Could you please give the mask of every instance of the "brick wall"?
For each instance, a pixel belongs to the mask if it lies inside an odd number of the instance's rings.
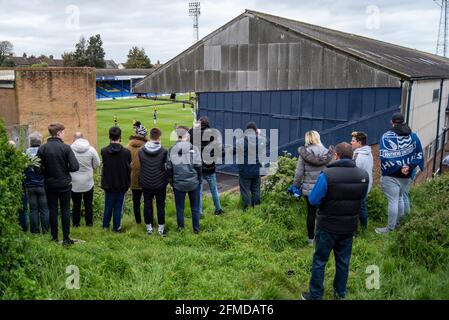
[[[90,68],[30,68],[28,69],[16,69],[15,83],[16,99],[20,125],[30,125],[29,132],[38,131],[42,133],[44,137],[48,137],[47,125],[52,122],[61,122],[66,126],[65,142],[71,144],[73,134],[80,130],[95,148],[97,144],[96,115],[96,95],[95,70]]]
[[[8,126],[18,124],[19,119],[19,115],[17,107],[15,91],[14,89],[10,89],[0,88],[0,116],[3,120],[7,127]]]

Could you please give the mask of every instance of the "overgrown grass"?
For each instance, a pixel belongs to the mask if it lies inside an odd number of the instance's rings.
[[[204,201],[205,220],[201,220],[201,233],[196,237],[191,230],[190,210],[186,212],[186,230],[180,234],[176,230],[176,216],[172,199],[167,200],[167,237],[147,236],[143,226],[134,225],[130,202],[124,218],[124,234],[114,234],[102,230],[99,212],[93,228],[82,227],[72,230],[72,236],[87,243],[65,248],[51,242],[48,236],[28,236],[30,240],[29,254],[33,263],[30,279],[36,285],[33,298],[48,299],[298,299],[300,291],[307,290],[310,275],[313,249],[306,245],[307,236],[304,200],[296,201],[282,191],[291,182],[286,178],[288,170],[281,171],[281,176],[273,177],[279,181],[271,185],[279,189],[276,193],[264,187],[262,206],[244,213],[239,209],[240,201],[238,194],[223,194],[221,200],[226,213],[220,217],[213,216],[213,204],[210,198]],[[448,194],[433,190],[437,185],[444,188],[449,181],[449,177],[443,177],[430,184],[414,189],[412,193],[413,213],[401,230],[383,237],[374,233],[374,228],[386,224],[386,214],[385,209],[379,209],[379,216],[374,215],[367,232],[355,237],[348,287],[348,299],[449,299],[448,265],[443,257],[434,263],[421,259],[428,251],[422,244],[411,252],[403,242],[411,239],[407,230],[435,206],[439,206],[446,201]],[[79,266],[81,277],[81,290],[68,290],[65,285],[68,275],[64,272],[69,265]],[[366,289],[366,268],[374,264],[380,268],[380,290],[370,290]],[[332,256],[326,270],[325,287],[325,299],[331,299],[335,266]],[[370,203],[371,208],[383,207],[384,201],[379,190],[375,188]],[[421,193],[431,190],[440,195],[430,202]],[[6,291],[4,298],[22,298],[18,292]],[[284,166],[290,167],[296,159],[282,160]],[[438,250],[444,255],[448,248],[442,243]],[[439,226],[441,230],[447,230],[448,226]],[[430,248],[435,249],[434,242]]]

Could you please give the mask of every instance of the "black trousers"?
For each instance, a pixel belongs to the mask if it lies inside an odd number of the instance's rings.
[[[134,189],[132,190],[133,210],[134,214],[136,223],[139,224],[141,223],[141,202],[143,191],[141,190]]]
[[[144,200],[144,214],[145,224],[149,224],[154,225],[153,199],[156,198],[156,203],[158,219],[158,225],[165,225],[165,206],[166,192],[166,188],[157,190],[143,190]]]
[[[71,191],[61,192],[55,192],[46,190],[47,201],[50,214],[50,224],[51,234],[54,240],[58,240],[58,203],[60,209],[61,215],[63,234],[63,239],[66,240],[70,239],[70,205]]]
[[[245,210],[250,206],[255,206],[261,203],[260,195],[261,177],[251,178],[244,178],[240,176],[239,178],[240,192],[243,204],[244,210]]]
[[[81,193],[77,193],[72,191],[72,200],[73,204],[72,213],[73,227],[80,227],[81,213],[81,202],[84,201],[85,215],[86,226],[93,226],[93,200],[94,188],[93,188],[87,192]]]
[[[307,224],[308,238],[310,239],[314,239],[315,237],[315,230],[316,216],[318,208],[317,206],[314,206],[310,204],[308,196],[305,196],[306,201],[307,205]]]

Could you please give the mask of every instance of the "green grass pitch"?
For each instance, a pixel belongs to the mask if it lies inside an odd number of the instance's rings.
[[[139,121],[147,128],[148,132],[154,127],[153,116],[154,112],[154,108],[157,108],[157,122],[156,126],[162,130],[162,144],[167,147],[173,144],[170,140],[170,134],[176,124],[192,127],[193,121],[193,115],[191,111],[190,105],[186,104],[183,110],[183,103],[172,103],[165,101],[157,101],[145,99],[132,99],[128,100],[123,100],[101,101],[97,101],[97,124],[98,144],[97,149],[99,150],[109,144],[108,131],[114,124],[114,118],[116,115],[118,125],[122,130],[122,144],[126,147],[130,135],[134,134],[133,125],[134,120]],[[188,100],[188,97],[178,97],[179,100]]]

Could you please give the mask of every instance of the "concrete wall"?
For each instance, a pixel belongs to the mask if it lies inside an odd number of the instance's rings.
[[[28,126],[28,132],[38,131],[48,138],[48,124],[52,122],[62,122],[66,128],[66,143],[71,143],[73,134],[77,131],[82,131],[87,139],[96,147],[97,141],[96,118],[96,83],[95,70],[90,68],[38,68],[21,69],[15,70],[15,89],[8,91],[6,98],[4,89],[0,96],[0,105],[13,104],[12,92],[14,92],[17,114],[14,118],[12,115],[8,116],[6,125]]]
[[[410,113],[410,126],[418,135],[424,148],[428,146],[436,137],[439,100],[433,101],[433,90],[440,88],[440,80],[435,80],[417,81],[413,83],[412,99]],[[442,131],[443,126],[444,128],[446,115],[445,110],[448,105],[449,89],[449,80],[445,80],[443,88],[440,122],[440,135]]]

